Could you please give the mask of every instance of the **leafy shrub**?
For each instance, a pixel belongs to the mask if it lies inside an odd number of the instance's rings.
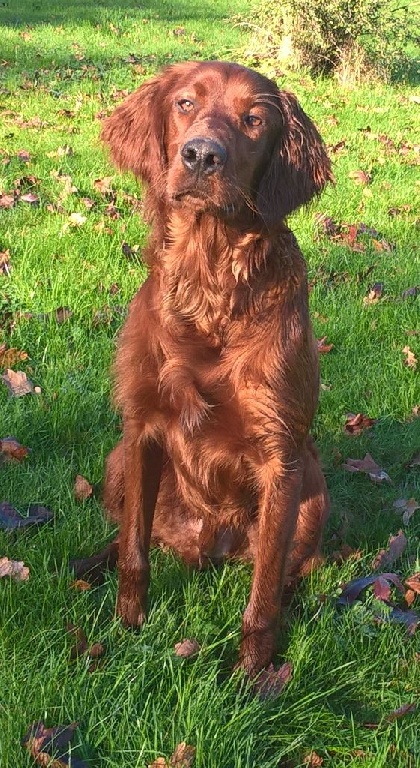
[[[410,37],[414,36],[408,7],[396,7],[394,2],[387,0],[283,0],[257,0],[256,11],[258,23],[268,35],[271,46],[277,47],[279,56],[284,54],[299,67],[304,66],[315,72],[328,72],[336,70],[372,71],[386,77],[400,61]]]

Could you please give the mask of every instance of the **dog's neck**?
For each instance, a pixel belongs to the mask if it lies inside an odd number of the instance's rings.
[[[280,284],[282,271],[290,280],[291,271],[290,258],[292,233],[284,226],[281,235],[277,231],[274,242],[257,219],[252,227],[241,227],[207,213],[199,215],[193,212],[188,216],[176,209],[170,213],[162,247],[157,260],[151,267],[159,272],[165,307],[171,315],[195,326],[200,335],[215,339],[215,344],[223,335],[223,330],[229,321],[253,315],[264,305],[271,300]],[[271,290],[267,292],[267,283]],[[284,258],[279,258],[282,251]]]

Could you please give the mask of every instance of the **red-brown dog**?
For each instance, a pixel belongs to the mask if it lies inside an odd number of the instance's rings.
[[[291,94],[278,90],[270,80],[242,66],[220,62],[199,62],[174,65],[133,93],[105,122],[102,136],[119,168],[130,170],[147,185],[146,210],[152,229],[146,257],[151,272],[132,302],[119,342],[116,364],[116,399],[123,417],[123,438],[106,463],[105,506],[120,523],[120,535],[102,554],[76,564],[78,573],[118,561],[119,577],[117,612],[126,626],[140,626],[146,618],[150,541],[171,546],[187,562],[199,565],[228,557],[253,559],[254,567],[251,594],[243,617],[240,665],[252,677],[272,660],[284,582],[306,571],[319,555],[320,536],[328,511],[327,489],[309,433],[318,398],[318,360],[309,317],[306,267],[296,240],[284,222],[286,216],[317,194],[332,177],[324,145],[316,129]]]

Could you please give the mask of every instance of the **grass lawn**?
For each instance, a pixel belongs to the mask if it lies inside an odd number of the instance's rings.
[[[194,768],[349,768],[414,768],[420,765],[419,710],[398,717],[392,712],[420,700],[419,634],[409,635],[404,624],[374,619],[381,605],[369,591],[347,610],[337,610],[336,599],[344,582],[371,573],[374,556],[402,528],[408,541],[403,554],[388,568],[403,580],[419,571],[420,510],[405,522],[393,502],[420,498],[420,466],[411,460],[420,450],[420,420],[412,411],[420,402],[420,362],[418,216],[418,97],[412,84],[342,88],[333,80],[313,80],[307,75],[284,75],[268,63],[261,66],[283,86],[295,92],[329,144],[337,182],[314,204],[290,221],[308,261],[315,333],[333,348],[321,356],[322,392],[315,430],[331,494],[332,511],[325,537],[326,565],[305,581],[284,618],[279,639],[279,665],[286,659],[294,666],[291,679],[279,696],[263,701],[244,692],[230,672],[237,653],[241,615],[249,591],[250,568],[238,565],[192,574],[174,557],[156,550],[152,556],[151,612],[147,625],[139,635],[123,631],[113,615],[117,579],[113,573],[102,587],[85,591],[74,589],[67,565],[69,557],[92,553],[111,537],[97,499],[76,500],[74,480],[79,473],[95,484],[101,480],[104,457],[117,440],[120,421],[110,405],[110,365],[126,307],[146,273],[140,258],[146,235],[137,183],[112,169],[98,142],[100,120],[126,95],[163,64],[189,58],[227,58],[255,65],[243,52],[250,46],[249,34],[234,18],[250,11],[246,0],[111,1],[6,0],[0,5],[0,256],[0,367],[24,371],[40,392],[16,398],[0,380],[0,440],[11,435],[31,451],[22,462],[0,461],[0,498],[25,514],[30,504],[41,503],[54,512],[54,520],[43,527],[0,533],[0,556],[23,562],[31,569],[29,581],[0,578],[0,767],[34,765],[20,741],[31,723],[40,719],[48,726],[77,722],[73,754],[94,768],[145,768],[161,757],[168,759],[183,740],[196,748]],[[89,645],[100,641],[106,651],[95,671],[86,653],[70,661],[73,637],[65,628],[69,622],[84,629]],[[393,481],[374,484],[366,474],[345,472],[346,458],[363,458],[368,451]],[[347,413],[362,413],[376,420],[372,428],[351,436],[344,429]],[[173,646],[184,638],[196,638],[202,649],[193,659],[177,658]],[[22,361],[9,348],[28,354]],[[420,612],[418,593],[411,608]]]

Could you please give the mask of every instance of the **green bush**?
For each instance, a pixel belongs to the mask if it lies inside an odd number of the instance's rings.
[[[268,36],[271,45],[278,49],[278,55],[287,57],[299,67],[304,66],[315,72],[328,72],[335,70],[369,71],[387,77],[404,56],[404,49],[414,34],[408,6],[396,8],[395,2],[387,0],[286,0],[281,3],[277,0],[257,0],[256,8],[259,25]]]

